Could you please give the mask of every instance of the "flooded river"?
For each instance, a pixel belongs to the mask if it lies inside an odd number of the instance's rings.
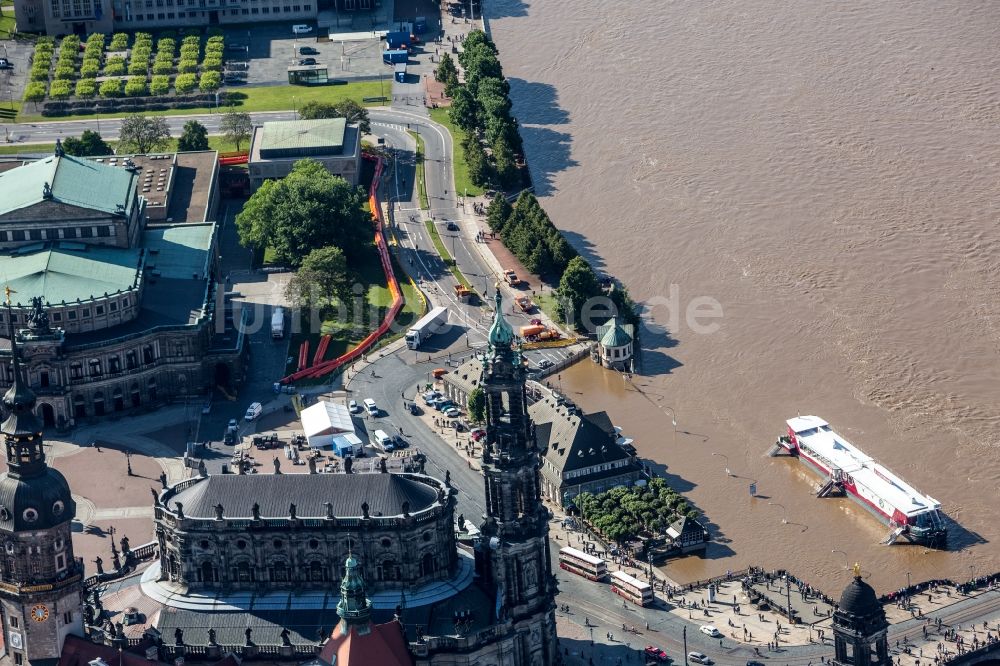
[[[937,575],[960,579],[1000,568],[1000,384],[997,371],[1000,336],[1000,256],[999,199],[1000,7],[990,2],[929,1],[872,3],[741,1],[532,2],[492,0],[485,5],[511,88],[536,186],[553,221],[601,268],[623,279],[637,299],[652,304],[638,389],[586,362],[562,374],[560,385],[587,409],[604,409],[705,513],[719,537],[708,558],[672,564],[667,573],[682,581],[752,564],[787,568],[831,591],[846,582],[845,563],[859,561],[880,591]],[[765,452],[795,413],[822,415],[843,435],[941,503],[958,524],[950,552],[878,544],[889,530],[849,501],[812,497],[817,480],[792,460],[767,458]],[[685,319],[684,310],[698,296],[717,300],[724,314],[715,333],[698,332]],[[757,479],[760,499],[749,498],[749,481]],[[676,441],[670,411],[677,414]]]

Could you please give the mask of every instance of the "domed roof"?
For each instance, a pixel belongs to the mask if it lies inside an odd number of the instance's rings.
[[[15,476],[5,473],[0,476],[0,531],[43,530],[71,520],[75,515],[76,506],[65,478],[57,469],[46,467],[43,474],[26,478]]]
[[[851,583],[844,590],[840,599],[839,608],[840,612],[857,616],[868,616],[882,609],[878,601],[877,596],[873,588],[862,580],[860,576],[855,576]]]
[[[494,321],[489,331],[489,343],[494,351],[501,350],[509,350],[514,340],[514,333],[512,328],[503,316],[502,307],[502,297],[499,285],[497,283],[495,299],[496,307]]]

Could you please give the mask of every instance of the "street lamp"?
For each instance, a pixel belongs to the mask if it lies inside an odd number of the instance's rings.
[[[788,523],[786,515],[788,510],[782,504],[768,501],[768,505],[777,506],[781,508],[783,512],[782,522],[784,525]]]
[[[711,456],[716,456],[724,458],[726,464],[725,471],[728,476],[733,476],[730,470],[729,465],[728,457],[724,454],[713,452]]]
[[[132,454],[130,450],[128,448],[123,452],[126,458],[127,466],[127,476],[133,476],[133,472],[131,464],[131,458]]]
[[[665,405],[659,405],[661,409],[666,409],[670,410],[672,421],[673,432],[672,439],[672,443],[675,448],[676,446],[676,430],[678,425],[675,411],[672,407]],[[658,401],[662,401],[662,396],[657,398]]]
[[[849,569],[849,559],[847,554],[844,550],[834,549],[830,553],[841,553],[844,557],[844,568],[845,570]]]

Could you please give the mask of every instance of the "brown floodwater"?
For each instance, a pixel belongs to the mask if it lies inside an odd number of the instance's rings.
[[[532,2],[493,0],[485,6],[514,98],[537,191],[554,222],[601,268],[621,278],[637,299],[650,303],[638,389],[587,361],[561,374],[562,388],[588,409],[604,409],[705,513],[718,539],[706,558],[672,563],[667,573],[680,580],[696,579],[752,564],[787,568],[831,591],[846,581],[845,562],[859,560],[880,591],[930,577],[964,578],[1000,569],[1000,386],[997,375],[1000,334],[1000,197],[1000,84],[1000,5],[988,2],[780,2],[776,0]],[[817,414],[866,451],[938,501],[956,524],[948,553],[910,545],[879,546],[888,529],[847,499],[815,499],[816,478],[792,460],[765,457],[765,451],[795,414]],[[717,300],[724,314],[715,333],[698,333],[682,312],[698,296]],[[751,499],[747,485],[754,478],[763,498]],[[676,442],[667,406],[677,414]]]

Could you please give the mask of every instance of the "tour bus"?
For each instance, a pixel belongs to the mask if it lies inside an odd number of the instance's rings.
[[[560,551],[559,556],[560,568],[584,577],[592,581],[603,580],[607,575],[607,568],[604,560],[587,554],[579,550],[569,547],[563,547]]]
[[[615,571],[611,573],[611,588],[616,594],[633,603],[640,606],[646,606],[653,602],[653,591],[651,585],[645,582],[639,580],[621,571]]]

